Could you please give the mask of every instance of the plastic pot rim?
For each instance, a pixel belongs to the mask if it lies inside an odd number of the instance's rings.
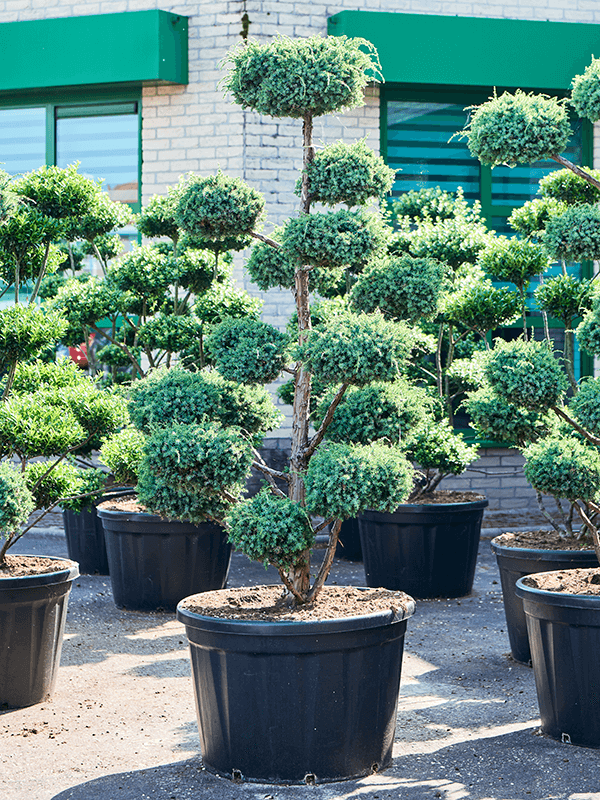
[[[432,503],[428,504],[418,503],[405,503],[398,506],[392,511],[378,511],[375,509],[367,509],[362,512],[360,516],[375,513],[385,515],[391,515],[405,511],[409,511],[413,513],[430,513],[438,510],[445,513],[454,511],[458,512],[468,510],[478,510],[486,508],[490,502],[485,498],[481,500],[465,502],[449,503]]]
[[[589,558],[589,554],[594,552],[593,548],[574,550],[570,549],[566,550],[558,550],[541,548],[515,547],[510,547],[496,542],[498,536],[490,541],[490,547],[494,553],[507,557],[521,558],[526,554],[531,554],[532,558],[543,558],[550,561],[555,560],[562,560],[575,557],[575,560],[579,554]]]
[[[543,590],[525,585],[524,580],[529,577],[535,577],[538,573],[532,574],[516,580],[516,595],[522,599],[534,602],[543,603],[547,605],[569,608],[575,608],[592,610],[597,609],[600,615],[600,595],[589,595],[575,594],[566,592]]]
[[[28,558],[47,558],[54,561],[64,561],[68,562],[70,566],[59,571],[20,576],[0,577],[0,589],[29,588],[37,586],[44,586],[62,583],[74,579],[79,576],[79,564],[67,558],[54,557],[50,556],[37,556],[29,554],[17,554],[21,557]]]

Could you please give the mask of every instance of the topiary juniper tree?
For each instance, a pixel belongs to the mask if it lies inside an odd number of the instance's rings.
[[[597,259],[600,254],[600,216],[596,205],[600,189],[599,173],[576,166],[561,155],[571,132],[564,100],[519,92],[495,97],[475,109],[465,134],[471,151],[483,164],[526,163],[549,157],[565,168],[541,180],[540,190],[544,201],[536,201],[512,218],[513,227],[541,243],[550,257],[563,262],[563,274],[542,284],[535,294],[542,311],[559,318],[566,326],[564,373],[548,342],[541,343],[522,341],[496,345],[485,367],[488,386],[471,396],[467,405],[478,426],[490,424],[492,408],[499,427],[521,437],[526,462],[525,474],[536,490],[569,501],[571,512],[563,521],[570,530],[573,513],[577,512],[590,534],[600,560],[599,516],[600,512],[600,431],[597,426],[598,378],[576,382],[572,361],[574,351],[572,326],[576,316],[585,315],[576,332],[581,347],[596,356],[600,351],[600,340],[596,333],[600,310],[590,283],[568,277],[565,262]],[[596,58],[583,74],[574,78],[570,102],[576,112],[594,122],[600,119],[600,72]],[[566,398],[567,376],[573,397]]]
[[[32,510],[43,510],[37,521],[61,500],[89,495],[91,470],[79,470],[69,458],[88,454],[100,447],[102,439],[122,427],[127,421],[126,404],[120,397],[100,391],[94,382],[69,361],[53,361],[56,344],[65,333],[69,323],[58,311],[39,308],[35,301],[44,277],[65,259],[57,245],[74,221],[72,215],[83,216],[92,208],[99,191],[97,184],[78,174],[76,168],[43,167],[16,180],[2,182],[0,204],[0,274],[8,289],[14,289],[15,303],[0,310],[0,390],[0,508],[0,568],[5,563],[7,550],[32,526],[25,523]],[[24,284],[29,292],[29,301],[23,304]],[[96,484],[93,491],[100,492],[98,476],[94,473]]]

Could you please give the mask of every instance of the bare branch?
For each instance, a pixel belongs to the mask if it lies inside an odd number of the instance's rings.
[[[557,415],[566,421],[585,438],[593,444],[600,447],[600,438],[592,435],[564,411],[564,409],[556,406],[551,407]]]
[[[305,454],[308,459],[316,449],[322,440],[326,431],[330,424],[333,418],[335,410],[341,401],[345,392],[349,385],[349,382],[345,382],[339,389],[330,405],[318,431],[312,438],[309,443]]]
[[[317,598],[329,574],[335,553],[338,538],[342,523],[342,519],[336,519],[331,531],[328,544],[323,561],[312,587],[307,596],[307,601],[309,602]]]
[[[300,604],[304,604],[304,599],[302,595],[295,589],[292,583],[289,579],[284,569],[284,568],[277,566],[278,572],[282,581],[288,590],[295,598]]]
[[[554,160],[562,166],[568,169],[574,173],[579,177],[585,180],[597,189],[600,189],[600,181],[594,177],[577,165],[560,155],[550,156]]]
[[[281,244],[273,239],[257,232],[251,232],[251,236],[275,248],[280,248]]]

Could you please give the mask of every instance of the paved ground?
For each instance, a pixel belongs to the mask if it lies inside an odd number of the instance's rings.
[[[107,576],[80,576],[72,591],[60,673],[52,701],[29,708],[0,713],[0,800],[291,800],[430,800],[600,800],[600,751],[561,744],[541,736],[532,670],[510,660],[497,570],[488,545],[493,531],[486,530],[482,541],[473,595],[459,600],[421,601],[408,625],[393,766],[384,772],[361,780],[326,785],[291,787],[233,783],[204,772],[199,749],[184,628],[169,614],[146,614],[116,610]],[[29,535],[19,546],[20,552],[66,556],[65,538],[57,525]],[[276,580],[243,557],[234,554],[229,585],[249,585]],[[330,580],[343,584],[363,584],[363,565],[336,560]]]

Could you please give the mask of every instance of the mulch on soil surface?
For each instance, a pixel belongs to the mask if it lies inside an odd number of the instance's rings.
[[[600,569],[574,569],[540,573],[524,578],[524,583],[529,587],[551,592],[600,596]]]

